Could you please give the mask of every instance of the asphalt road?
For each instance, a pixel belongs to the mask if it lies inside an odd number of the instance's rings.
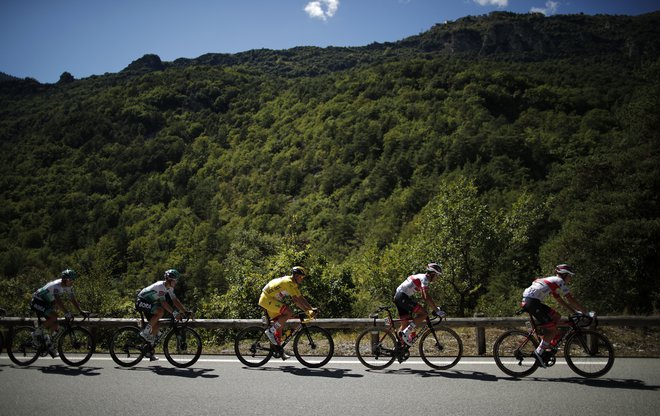
[[[420,361],[412,360],[381,371],[367,370],[354,358],[339,356],[322,369],[306,369],[293,358],[285,362],[274,360],[260,369],[246,368],[233,357],[203,356],[191,369],[175,369],[164,359],[151,363],[144,361],[134,368],[119,368],[107,355],[97,354],[82,368],[67,367],[59,359],[41,358],[27,368],[15,367],[4,353],[0,357],[0,415],[82,415],[89,416],[118,415],[250,415],[254,414],[333,415],[506,415],[660,415],[660,359],[617,359],[612,370],[601,379],[585,379],[577,376],[562,362],[549,369],[540,369],[530,377],[518,380],[508,377],[497,368],[491,358],[464,357],[457,367],[446,371],[432,371]]]

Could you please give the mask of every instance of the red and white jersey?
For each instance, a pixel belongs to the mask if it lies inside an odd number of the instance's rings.
[[[398,292],[402,292],[409,296],[413,296],[416,292],[420,292],[420,291],[429,287],[429,280],[428,276],[424,273],[418,274],[409,276],[404,282],[399,285],[396,291]]]
[[[569,289],[564,280],[557,276],[550,276],[548,277],[536,279],[531,286],[526,289],[523,294],[523,298],[533,298],[541,301],[551,294],[555,297],[559,296],[558,290],[563,295],[570,293]]]

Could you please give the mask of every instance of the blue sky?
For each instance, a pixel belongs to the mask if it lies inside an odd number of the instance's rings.
[[[78,78],[117,72],[147,53],[158,54],[163,61],[172,61],[180,57],[194,58],[207,53],[233,53],[262,48],[285,49],[297,46],[361,46],[376,42],[391,42],[426,31],[435,24],[469,15],[480,15],[500,10],[522,13],[538,11],[547,15],[580,13],[591,14],[618,14],[635,15],[660,10],[660,0],[339,0],[0,0],[0,71],[21,78],[30,77],[44,83],[54,83],[65,70]]]

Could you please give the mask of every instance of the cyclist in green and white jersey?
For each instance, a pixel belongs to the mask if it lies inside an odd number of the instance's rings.
[[[140,291],[136,300],[136,309],[143,312],[149,322],[140,334],[144,339],[153,344],[155,344],[159,335],[159,320],[163,317],[165,312],[172,314],[176,320],[181,320],[182,316],[188,313],[185,307],[177,297],[174,292],[177,281],[181,278],[181,274],[175,269],[169,269],[164,274],[164,280],[158,281]],[[174,306],[170,305],[170,300]]]
[[[36,329],[33,334],[35,346],[39,344],[39,338],[43,336],[50,353],[54,358],[55,354],[55,341],[59,333],[59,325],[57,321],[58,317],[57,309],[64,311],[64,314],[67,319],[71,319],[73,315],[65,306],[64,300],[68,300],[78,311],[82,316],[88,316],[89,312],[82,310],[73,290],[73,284],[77,276],[76,272],[70,269],[66,269],[60,273],[60,278],[52,281],[34,292],[30,304],[30,308],[36,312],[38,317],[45,319],[43,326]]]

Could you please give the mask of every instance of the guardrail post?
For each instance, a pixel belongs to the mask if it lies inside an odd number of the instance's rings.
[[[477,352],[478,355],[484,355],[486,352],[486,346],[485,327],[481,326],[477,326],[475,329],[475,333]],[[475,312],[474,317],[479,318],[484,317],[484,313]]]

